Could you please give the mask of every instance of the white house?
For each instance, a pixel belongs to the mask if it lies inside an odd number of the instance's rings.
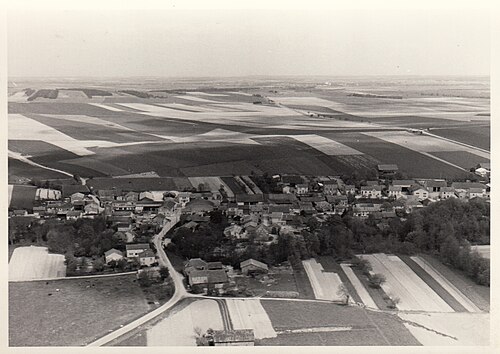
[[[150,250],[149,244],[141,243],[143,244],[130,244],[126,245],[126,250],[127,258],[135,258],[139,256],[143,251]]]
[[[122,259],[123,259],[123,253],[120,251],[113,248],[105,252],[105,258],[106,264],[108,264],[112,261],[118,261]]]
[[[373,185],[371,186],[362,186],[361,189],[361,195],[366,198],[380,198],[382,195],[382,187],[378,185]]]

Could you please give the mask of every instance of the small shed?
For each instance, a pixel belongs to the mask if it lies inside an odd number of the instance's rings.
[[[267,273],[268,271],[268,265],[262,262],[258,261],[254,259],[249,259],[240,263],[240,267],[243,274],[248,275],[248,274],[263,273]]]

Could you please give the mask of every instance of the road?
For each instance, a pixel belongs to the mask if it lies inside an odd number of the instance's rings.
[[[158,308],[138,319],[86,345],[88,346],[102,346],[119,337],[131,331],[141,325],[151,320],[176,305],[181,300],[189,296],[184,287],[182,277],[174,268],[163,249],[163,239],[167,232],[175,225],[179,218],[179,214],[176,214],[176,222],[167,224],[163,228],[153,239],[154,244],[157,250],[159,264],[168,268],[175,287],[174,293],[171,299],[166,303]],[[165,245],[169,243],[170,239],[166,239]]]

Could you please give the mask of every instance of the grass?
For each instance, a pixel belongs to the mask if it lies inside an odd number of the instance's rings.
[[[300,298],[311,299],[315,299],[314,292],[306,272],[301,262],[294,270],[293,273],[298,292]]]
[[[312,302],[280,301],[261,300],[262,305],[268,314],[275,330],[280,330],[317,327],[354,327],[351,332],[333,332],[317,334],[294,334],[280,335],[274,339],[264,339],[261,344],[266,345],[415,345],[419,344],[405,327],[402,322],[397,316],[389,314],[369,311],[358,307],[344,306],[327,303]]]
[[[42,281],[9,283],[9,346],[79,346],[84,345],[123,325],[128,323],[146,313],[150,310],[143,292],[137,283],[134,274],[123,276],[88,279],[69,279],[46,282]]]
[[[464,274],[464,273],[448,266],[439,261],[436,257],[429,255],[422,254],[418,255],[424,259],[453,284],[468,298],[478,307],[482,310],[488,312],[490,311],[490,288],[485,286],[478,285]]]
[[[37,187],[33,186],[18,185],[14,185],[13,187],[11,199],[10,203],[10,207],[14,209],[32,209],[34,204]]]
[[[297,286],[295,280],[294,274],[279,273],[281,274],[273,274],[268,277],[274,280],[273,282],[269,282],[270,286],[267,286],[267,282],[260,283],[259,279],[263,278],[259,276],[255,278],[245,276],[241,277],[236,277],[235,280],[238,286],[242,286],[245,287],[257,296],[265,295],[266,291],[283,291],[298,292]]]

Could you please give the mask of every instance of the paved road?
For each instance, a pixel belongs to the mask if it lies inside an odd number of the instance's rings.
[[[119,337],[129,332],[173,307],[181,300],[188,296],[189,296],[184,287],[181,275],[176,272],[170,261],[164,251],[162,245],[164,236],[176,223],[172,223],[165,226],[160,233],[154,236],[153,241],[156,247],[159,259],[159,264],[168,267],[171,277],[174,283],[175,289],[173,296],[168,302],[158,308],[138,319],[106,335],[87,345],[88,346],[102,346]],[[169,244],[170,240],[166,240],[165,244]]]

